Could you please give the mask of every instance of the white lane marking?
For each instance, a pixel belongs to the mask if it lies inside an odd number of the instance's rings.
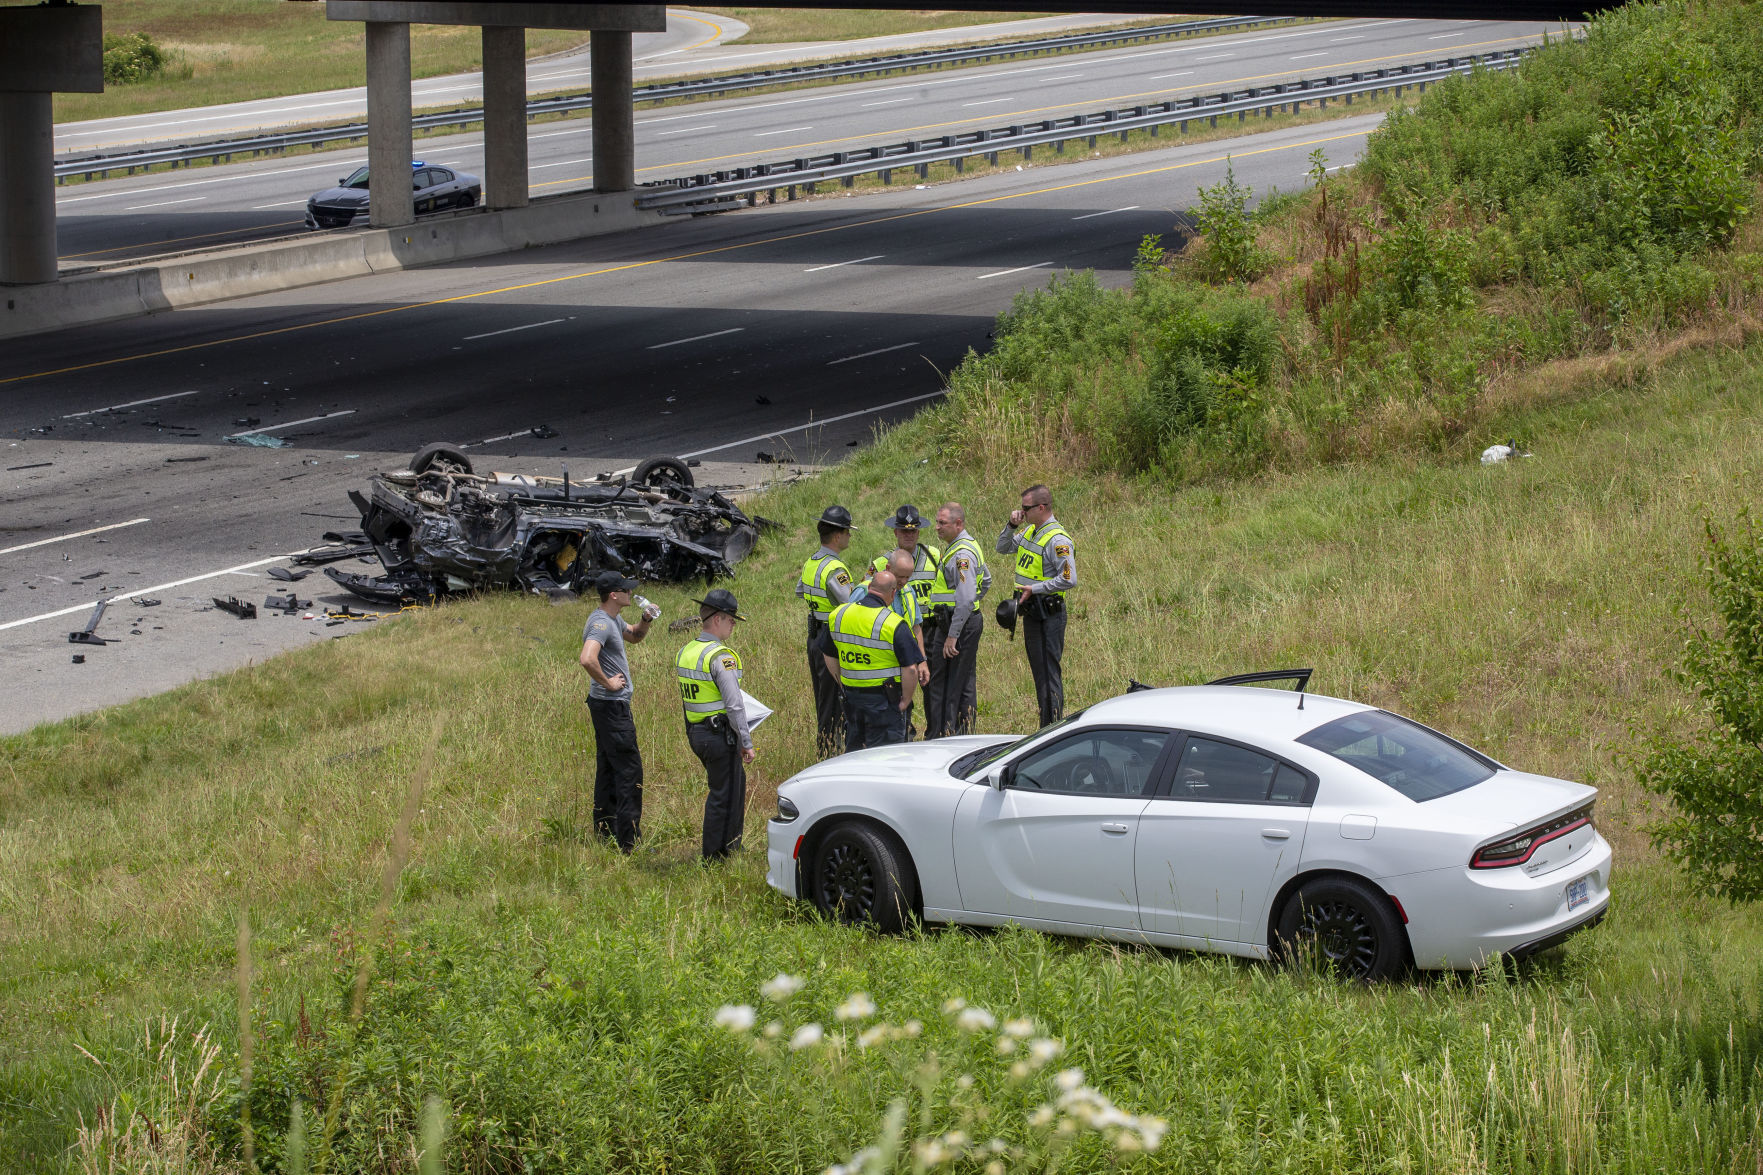
[[[532,436],[532,430],[528,429],[512,433],[484,439],[476,442],[470,442],[459,445],[460,449],[475,447],[523,437]]]
[[[61,197],[56,200],[57,206],[100,199],[126,198],[163,191],[169,191],[276,175],[284,175],[315,170],[327,170],[337,167],[343,168],[346,173],[367,161],[334,161],[311,165],[249,172],[154,186],[102,192],[88,195]]]
[[[803,273],[809,273],[858,264],[883,258],[886,255],[872,255],[867,257],[818,266],[805,269]]]
[[[977,106],[1007,102],[1015,100],[1012,96],[991,99],[962,103],[963,108]]]
[[[1069,80],[1083,77],[1082,73],[1074,73],[1045,79],[1039,79],[1043,82],[1053,82],[1063,80]]]
[[[776,135],[812,130],[813,126],[798,126],[784,129],[755,133],[754,137],[766,137]]]
[[[878,349],[830,361],[825,365],[832,366],[921,345],[917,340],[888,347]]]
[[[654,137],[664,137],[670,135],[707,131],[716,128],[714,123],[686,128],[679,128],[667,131],[656,132]]]
[[[278,424],[256,428],[233,434],[228,434],[228,439],[242,437],[278,431],[296,426],[353,414],[357,410],[341,410],[339,411]]]
[[[1326,55],[1327,51],[1320,51],[1318,52],[1308,53],[1291,56],[1289,59],[1294,61]]]
[[[255,206],[250,210],[265,210],[304,205],[308,201],[304,199],[288,201],[259,206]]]
[[[1052,261],[1037,263],[1033,265],[1015,268],[979,276],[976,280],[985,280],[999,276],[1003,276],[1050,266],[1054,263]]]
[[[172,394],[127,402],[102,408],[64,415],[61,419],[73,419],[107,412],[195,395],[199,391],[187,391]]]
[[[760,434],[740,440],[680,455],[681,459],[688,459],[806,430],[942,396],[943,392],[939,391],[914,396],[789,428]]]
[[[1159,80],[1176,77],[1190,76],[1194,71],[1188,70],[1158,75],[1154,75],[1146,80]]]
[[[1461,36],[1461,33],[1451,33],[1431,36],[1427,37],[1428,40],[1449,39]]]
[[[1331,43],[1337,43],[1356,40],[1363,39],[1363,35],[1351,35],[1353,36],[1336,37],[1330,38]]]
[[[69,540],[141,524],[151,520],[144,517],[121,523],[105,525],[55,537],[17,545],[0,550],[0,555],[4,555]]]
[[[1202,62],[1226,59],[1236,55],[1228,53],[1195,58],[1195,62]]]
[[[913,101],[917,98],[915,95],[892,99],[867,103],[863,103],[861,107],[865,108]]]
[[[112,600],[126,596],[146,596],[204,580],[247,571],[293,557],[301,552],[291,552],[224,569],[158,585],[114,593],[108,599]],[[97,601],[93,601],[23,619],[0,623],[0,631],[72,614],[88,612],[94,607]]]
[[[551,167],[574,166],[593,162],[591,156],[582,158],[531,165],[530,170],[534,171]]]
[[[192,202],[199,202],[205,200],[207,196],[196,196],[152,203],[143,205],[131,206],[126,206],[124,211],[143,210]]]
[[[468,341],[552,325],[566,321],[565,317],[513,327],[464,337],[463,341]]]
[[[670,341],[659,344],[651,345],[645,349],[661,349],[674,346],[713,338],[741,332],[745,328],[730,328],[724,330]]]
[[[1109,215],[1120,212],[1135,210],[1140,206],[1126,206],[1126,207],[1096,212],[1082,215],[1072,218],[1074,221]]]

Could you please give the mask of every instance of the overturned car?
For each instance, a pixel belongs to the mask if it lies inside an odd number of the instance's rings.
[[[348,495],[361,513],[361,532],[324,535],[330,543],[294,557],[297,563],[330,563],[355,556],[377,556],[384,574],[366,575],[326,566],[325,574],[355,596],[383,604],[424,601],[452,593],[513,586],[558,600],[573,599],[601,571],[611,569],[642,580],[680,582],[732,575],[732,567],[751,551],[766,520],[749,516],[715,489],[697,488],[686,463],[666,457],[645,460],[630,477],[571,483],[570,479],[475,471],[468,457],[449,445],[429,445],[414,456],[410,468],[375,476],[366,497],[354,490]]]

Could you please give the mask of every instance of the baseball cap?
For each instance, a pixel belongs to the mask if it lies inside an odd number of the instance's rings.
[[[638,585],[638,581],[613,570],[606,570],[599,573],[594,582],[596,589],[603,597],[615,591],[633,591]]]

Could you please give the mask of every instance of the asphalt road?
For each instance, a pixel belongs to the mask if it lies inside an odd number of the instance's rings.
[[[779,205],[455,265],[388,274],[11,342],[0,360],[0,654],[12,671],[0,685],[5,728],[134,696],[265,653],[272,636],[300,628],[292,621],[245,622],[202,609],[210,595],[263,593],[260,562],[314,544],[322,530],[354,524],[345,493],[434,439],[470,443],[490,466],[588,477],[656,452],[749,461],[761,450],[799,460],[835,457],[940,394],[942,377],[970,348],[984,350],[996,313],[1061,270],[1093,269],[1104,283],[1124,284],[1140,237],[1169,231],[1189,192],[1222,178],[1228,155],[1238,180],[1259,190],[1299,185],[1317,146],[1338,166],[1353,160],[1377,116],[914,189]],[[166,601],[158,610],[121,607],[123,646],[79,650],[65,642],[98,595],[134,596],[149,588]],[[239,432],[288,439],[290,448],[249,448],[224,439]],[[320,625],[289,642],[336,635]]]
[[[759,68],[832,58],[858,57],[998,39],[1024,39],[1142,19],[1136,16],[1080,13],[836,42],[735,46],[724,44],[746,34],[747,26],[729,17],[670,8],[665,33],[633,35],[633,70],[637,82]],[[366,119],[364,86],[261,100],[60,124],[55,128],[56,155],[156,143],[200,141],[333,121]],[[591,80],[586,47],[528,62],[528,95],[586,91]],[[412,81],[412,99],[417,109],[482,101],[481,74],[474,72]]]
[[[645,181],[880,142],[888,142],[1255,85],[1517,46],[1539,40],[1546,30],[1538,24],[1368,19],[1310,25],[1065,57],[1013,62],[967,70],[648,110],[637,115],[639,181]],[[365,161],[365,148],[72,186],[58,197],[59,250],[64,270],[302,232],[305,198]],[[576,190],[592,185],[590,123],[574,120],[531,127],[529,174],[535,195]],[[482,136],[473,133],[419,142],[417,157],[482,174]]]

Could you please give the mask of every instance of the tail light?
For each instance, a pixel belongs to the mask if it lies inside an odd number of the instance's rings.
[[[1470,868],[1486,869],[1515,866],[1525,863],[1541,845],[1582,827],[1592,826],[1592,806],[1589,804],[1582,808],[1527,829],[1501,841],[1477,849],[1470,862]]]

